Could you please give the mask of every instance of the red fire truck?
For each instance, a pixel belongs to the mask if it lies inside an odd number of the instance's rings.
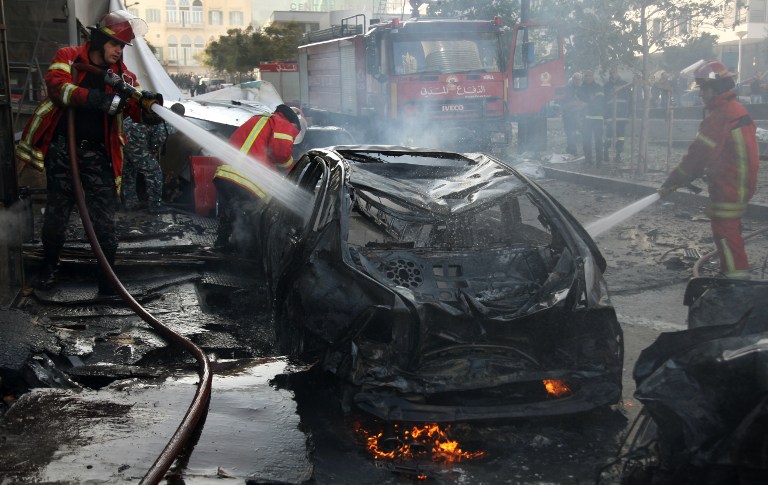
[[[308,35],[299,49],[298,58],[302,109],[314,123],[344,126],[355,133],[361,143],[386,143],[497,151],[510,143],[510,122],[517,121],[525,126],[544,115],[545,107],[566,84],[561,38],[553,29],[543,24],[523,23],[510,27],[502,26],[499,18],[489,21],[414,18],[406,21],[395,19],[387,23],[373,24],[364,32],[365,16],[360,15],[344,19],[341,26]]]
[[[298,105],[299,101],[299,85],[298,66],[296,62],[282,62],[274,61],[272,62],[262,61],[259,66],[260,76],[262,80],[270,82],[280,94],[284,102],[290,105]]]

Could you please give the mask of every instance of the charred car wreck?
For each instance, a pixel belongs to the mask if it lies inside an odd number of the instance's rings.
[[[718,483],[764,483],[768,472],[768,376],[766,325],[768,310],[768,283],[764,281],[748,281],[719,278],[694,278],[688,284],[684,302],[689,308],[687,330],[661,334],[655,342],[641,353],[634,370],[634,378],[637,383],[636,397],[644,406],[633,432],[629,432],[619,458],[604,475],[605,483],[641,484]]]
[[[594,242],[565,208],[531,180],[503,162],[483,154],[465,154],[386,146],[339,147],[308,151],[287,177],[311,193],[312,205],[302,216],[275,203],[265,204],[258,216],[256,236],[273,302],[278,342],[284,352],[318,358],[323,368],[338,375],[353,392],[346,393],[359,408],[385,420],[423,421],[458,421],[568,414],[616,403],[620,399],[623,352],[622,334],[602,276],[606,264]]]

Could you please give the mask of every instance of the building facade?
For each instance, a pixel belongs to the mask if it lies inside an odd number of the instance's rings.
[[[718,46],[720,59],[734,72],[738,72],[740,81],[746,81],[756,76],[764,75],[768,69],[768,0],[734,0],[727,3],[728,7],[724,29],[715,33],[719,35]]]
[[[211,42],[226,34],[229,29],[244,29],[252,24],[252,0],[147,0],[133,1],[129,0],[125,2],[128,11],[146,21],[149,29],[145,37],[146,41],[156,49],[155,55],[169,74],[193,74],[201,76],[208,74],[208,68],[200,62],[200,57],[206,46]]]

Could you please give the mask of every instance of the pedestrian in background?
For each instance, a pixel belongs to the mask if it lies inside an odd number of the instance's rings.
[[[583,74],[583,83],[577,90],[577,96],[585,105],[585,117],[582,129],[582,141],[585,159],[585,164],[592,165],[596,160],[597,165],[601,165],[603,160],[603,135],[604,113],[605,108],[604,101],[604,93],[601,85],[595,81],[593,71],[587,69]],[[595,157],[593,160],[593,152]]]
[[[756,189],[759,163],[755,124],[745,108],[738,100],[734,80],[735,75],[720,61],[709,61],[698,68],[694,75],[707,111],[706,117],[700,124],[698,133],[682,160],[658,190],[662,197],[698,178],[705,178],[708,185],[710,202],[705,212],[710,218],[713,237],[719,255],[721,272],[728,278],[750,279],[749,266],[742,235],[741,218]]]
[[[153,101],[162,104],[162,95],[143,90],[140,103],[122,88],[107,84],[107,70],[118,75],[119,81],[140,90],[136,77],[123,63],[123,50],[135,36],[146,33],[147,27],[144,21],[122,9],[105,15],[95,27],[90,27],[91,38],[81,46],[60,48],[55,54],[45,77],[48,96],[37,108],[24,129],[15,152],[17,159],[46,172],[47,198],[41,237],[44,255],[43,264],[32,286],[39,290],[49,290],[56,283],[60,254],[65,243],[67,226],[75,201],[70,160],[70,148],[75,149],[86,202],[96,236],[109,265],[113,266],[118,244],[115,227],[115,212],[121,187],[123,159],[123,116],[127,115],[139,122],[158,123],[161,119],[148,108]],[[98,293],[114,295],[114,289],[106,273],[98,268]],[[74,111],[75,147],[70,147],[68,109]],[[75,69],[78,64],[98,67],[101,71],[98,75],[86,69]]]
[[[563,127],[566,138],[566,152],[574,157],[578,155],[577,150],[578,141],[581,139],[581,127],[584,117],[584,111],[585,103],[579,99],[577,94],[578,88],[582,85],[583,75],[579,72],[575,72],[567,84],[564,98],[561,103]]]

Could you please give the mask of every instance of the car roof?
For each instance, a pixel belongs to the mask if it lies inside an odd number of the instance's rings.
[[[349,169],[349,183],[358,190],[403,202],[412,207],[444,214],[460,212],[486,205],[499,198],[527,191],[528,187],[524,178],[513,169],[502,162],[487,155],[478,153],[467,154],[416,148],[372,146],[337,146],[332,150],[347,162]]]

